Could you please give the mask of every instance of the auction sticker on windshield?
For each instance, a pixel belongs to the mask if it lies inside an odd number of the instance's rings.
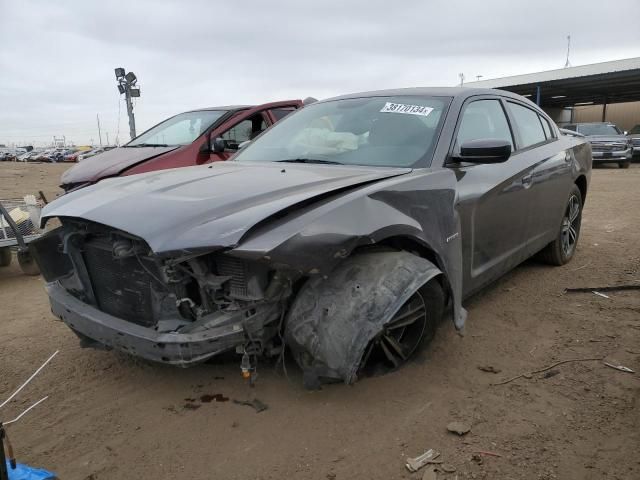
[[[424,106],[416,105],[401,104],[397,103],[386,102],[385,106],[379,112],[388,113],[398,113],[414,115],[427,116],[433,111],[433,108]]]

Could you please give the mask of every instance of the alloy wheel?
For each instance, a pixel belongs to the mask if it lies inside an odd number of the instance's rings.
[[[569,200],[565,215],[562,222],[561,237],[562,250],[565,257],[570,257],[573,253],[576,247],[580,225],[580,211],[581,207],[579,198],[575,195],[572,195]]]
[[[427,327],[428,320],[426,302],[418,290],[409,299],[368,345],[363,356],[359,370],[359,375],[367,375],[397,369],[409,359],[415,352],[420,344]]]

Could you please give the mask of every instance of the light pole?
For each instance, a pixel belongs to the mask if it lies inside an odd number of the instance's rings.
[[[131,98],[134,97],[140,97],[140,88],[136,87],[137,79],[136,75],[132,72],[125,73],[125,69],[120,67],[115,69],[115,73],[118,84],[118,89],[121,94],[125,94],[129,123],[130,135],[131,139],[136,138],[135,120]]]

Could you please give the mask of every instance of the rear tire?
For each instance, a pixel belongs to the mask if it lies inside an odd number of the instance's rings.
[[[579,188],[574,183],[565,206],[565,212],[556,239],[539,252],[538,256],[542,261],[551,265],[561,266],[569,262],[575,253],[580,232],[583,202],[582,195]]]
[[[630,166],[631,161],[626,161],[624,162],[619,162],[618,164],[619,168],[628,169]]]
[[[4,247],[0,248],[0,267],[5,267],[10,265],[12,258],[12,253],[10,247]]]

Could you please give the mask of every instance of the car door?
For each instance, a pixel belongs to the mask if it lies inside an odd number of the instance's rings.
[[[468,295],[481,288],[517,265],[527,257],[528,224],[530,220],[532,195],[530,191],[533,167],[530,156],[518,149],[518,137],[506,111],[504,101],[499,97],[473,97],[463,105],[454,135],[454,141],[451,154],[455,157],[462,144],[470,140],[485,139],[498,139],[511,142],[513,154],[505,163],[481,164],[462,163],[448,165],[455,171],[458,182],[458,210],[460,214],[463,255],[464,285],[463,294]]]
[[[507,110],[517,128],[520,143],[524,146],[523,153],[529,157],[534,166],[530,189],[533,197],[532,206],[531,222],[529,226],[528,250],[530,255],[536,253],[550,242],[557,236],[572,182],[572,166],[574,162],[571,151],[562,147],[556,129],[546,117],[532,107],[510,99],[507,103]]]

